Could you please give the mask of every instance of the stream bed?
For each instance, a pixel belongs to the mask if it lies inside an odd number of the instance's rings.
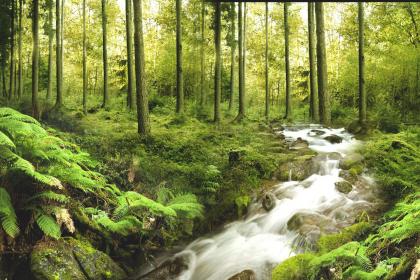
[[[286,127],[276,132],[283,135],[288,144],[298,141],[305,142],[309,148],[318,153],[312,160],[314,166],[312,175],[301,181],[293,181],[283,182],[275,185],[271,193],[274,206],[269,212],[263,208],[261,199],[255,199],[249,207],[247,216],[242,219],[228,224],[218,233],[197,239],[189,244],[182,250],[169,257],[165,257],[160,263],[171,261],[172,265],[168,269],[171,279],[186,280],[219,280],[228,279],[244,271],[256,279],[262,280],[271,279],[271,271],[278,264],[300,251],[311,248],[321,234],[333,233],[344,227],[352,224],[360,213],[372,207],[371,199],[374,182],[371,178],[364,174],[359,175],[349,192],[342,192],[337,189],[336,183],[345,181],[340,175],[340,160],[352,155],[362,142],[357,140],[343,129],[329,129],[312,125],[304,127]],[[157,279],[153,271],[145,274],[138,279]],[[326,140],[327,136],[339,137],[339,143],[332,143]]]

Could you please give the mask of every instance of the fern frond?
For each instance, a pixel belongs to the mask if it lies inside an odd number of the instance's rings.
[[[196,196],[192,194],[183,194],[173,197],[166,205],[166,206],[172,209],[176,212],[179,217],[184,217],[189,219],[193,219],[198,217],[202,217],[203,211],[203,205],[200,204],[197,200]]]
[[[61,236],[61,230],[55,219],[48,215],[42,213],[38,213],[36,216],[36,222],[38,226],[42,231],[45,235],[49,236],[55,239],[59,239]]]
[[[13,206],[11,202],[11,199],[8,193],[5,188],[0,188],[0,218],[2,225],[3,228],[6,233],[7,234],[13,238],[17,236],[19,232],[20,231],[17,223],[17,219]]]
[[[61,203],[66,203],[69,201],[69,197],[63,194],[59,194],[52,191],[45,191],[40,193],[39,193],[29,198],[27,201],[28,202],[38,199],[47,200],[53,201]]]
[[[15,149],[16,147],[12,140],[5,134],[4,133],[0,131],[0,146],[5,146],[11,149]]]
[[[115,214],[119,216],[124,216],[123,212],[131,211],[135,211],[143,208],[147,209],[153,213],[157,215],[162,215],[172,217],[176,217],[176,212],[172,209],[161,204],[138,193],[131,191],[129,191],[118,197],[118,201],[119,205],[115,210]]]
[[[110,219],[106,213],[101,211],[101,213],[98,217],[94,219],[94,221],[106,229],[112,232],[120,235],[125,236],[139,232],[142,228],[142,224],[135,216],[129,215],[118,221],[114,221]]]

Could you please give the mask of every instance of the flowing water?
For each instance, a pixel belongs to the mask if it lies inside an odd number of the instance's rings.
[[[275,265],[294,255],[299,234],[294,231],[288,230],[287,223],[296,213],[314,214],[327,221],[333,229],[339,228],[352,223],[356,214],[352,209],[365,209],[371,205],[358,194],[357,186],[348,194],[344,194],[336,190],[334,183],[344,179],[339,177],[339,159],[332,159],[331,153],[339,153],[343,156],[350,154],[361,144],[343,129],[330,129],[311,126],[302,128],[290,127],[282,131],[287,141],[291,142],[299,138],[308,141],[310,148],[320,154],[317,164],[318,168],[311,176],[302,181],[291,181],[278,184],[274,187],[273,192],[277,198],[275,207],[269,213],[263,209],[260,201],[256,200],[249,206],[247,218],[226,225],[221,232],[212,236],[198,239],[189,244],[186,248],[176,254],[173,258],[182,258],[183,262],[187,267],[176,279],[183,280],[221,280],[226,279],[244,270],[251,270],[255,272],[257,279],[271,279],[271,271]],[[322,138],[333,134],[339,136],[343,139],[342,143],[332,144]],[[315,128],[324,132],[324,135],[317,135],[316,131],[311,131]],[[365,181],[369,184],[373,183],[366,176]],[[289,177],[293,176],[290,170]]]

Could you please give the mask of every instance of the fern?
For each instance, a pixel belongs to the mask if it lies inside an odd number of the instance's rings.
[[[10,197],[8,193],[5,188],[0,188],[0,218],[2,225],[3,228],[6,233],[7,234],[12,237],[16,237],[20,231],[18,226],[17,223],[17,219],[14,208],[13,208]]]
[[[39,193],[29,198],[27,201],[28,202],[38,199],[40,199],[48,201],[53,201],[61,203],[65,203],[69,202],[69,197],[63,194],[59,194],[52,191],[46,191]]]
[[[0,146],[5,146],[11,149],[15,149],[16,147],[12,140],[5,134],[4,133],[0,131]]]
[[[42,231],[45,235],[49,236],[55,239],[57,239],[61,237],[61,230],[55,219],[48,215],[41,213],[37,213],[36,218],[36,222],[38,226]]]
[[[176,212],[178,217],[181,217],[189,219],[193,219],[195,218],[202,217],[203,213],[203,207],[197,200],[196,196],[192,194],[183,194],[173,197],[166,205],[166,207],[172,209]]]

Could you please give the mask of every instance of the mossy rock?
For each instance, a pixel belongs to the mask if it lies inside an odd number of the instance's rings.
[[[323,138],[332,144],[336,144],[341,143],[343,139],[342,138],[342,137],[332,134],[334,135],[330,135]]]
[[[256,278],[256,277],[255,273],[251,270],[248,269],[236,274],[228,279],[229,280],[255,280]]]
[[[87,243],[81,242],[72,238],[67,239],[61,239],[57,241],[41,243],[35,246],[31,254],[31,270],[35,279],[42,280],[54,280],[58,279],[63,280],[94,280],[111,279],[115,280],[128,278],[126,274],[109,256],[102,252],[97,250]]]
[[[304,254],[300,254],[292,257],[286,260],[275,268],[272,273],[272,280],[288,280],[286,279],[295,280],[305,280],[309,278],[308,271],[309,266],[309,262],[314,258],[314,254],[306,253]]]
[[[335,185],[336,190],[342,193],[347,194],[352,191],[352,184],[346,181],[338,181],[340,182],[336,182]]]
[[[302,155],[297,157],[295,161],[283,163],[284,164],[280,165],[276,172],[274,173],[276,178],[281,181],[289,181],[289,172],[291,172],[291,180],[301,181],[307,178],[313,173],[314,169],[314,162],[312,161],[313,155]]]
[[[353,153],[353,154],[347,156],[343,158],[340,162],[340,168],[346,170],[348,170],[357,164],[361,164],[364,159],[364,158],[361,154],[357,153]]]
[[[349,172],[352,176],[356,176],[361,174],[362,173],[364,168],[363,165],[359,164],[356,165],[351,168],[350,168]]]

